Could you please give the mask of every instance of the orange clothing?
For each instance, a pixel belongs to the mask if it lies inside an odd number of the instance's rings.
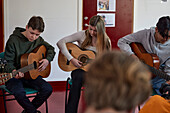
[[[158,95],[155,95],[151,97],[150,98],[143,107],[140,111],[139,113],[170,113],[170,100],[166,100],[162,97]]]

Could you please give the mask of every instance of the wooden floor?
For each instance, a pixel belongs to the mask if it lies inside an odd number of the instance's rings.
[[[53,92],[51,96],[49,97],[48,102],[48,109],[49,113],[64,113],[65,111],[65,86],[66,82],[64,81],[60,81],[56,82],[50,82],[50,84],[51,84],[53,88]],[[7,102],[7,107],[8,113],[21,113],[23,109],[24,108],[20,107],[18,103],[14,100],[15,101],[11,101]],[[78,113],[83,113],[85,109],[84,99],[83,96],[81,96],[79,106]],[[4,110],[3,105],[2,107],[3,101],[1,96],[0,99],[0,105],[1,103],[0,109],[0,113],[5,113]],[[43,104],[39,109],[41,112],[42,113],[46,113],[45,104]]]

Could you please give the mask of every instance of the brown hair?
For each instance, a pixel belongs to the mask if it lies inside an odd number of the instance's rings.
[[[34,31],[35,29],[38,30],[39,32],[43,32],[45,27],[42,17],[38,16],[35,16],[31,17],[27,25],[28,25],[28,29],[30,26]]]
[[[103,18],[100,16],[96,16],[98,15],[94,16],[90,19],[89,24],[92,26],[96,26],[97,32],[97,42],[96,47],[98,54],[99,54],[106,50],[110,50],[111,48],[111,44],[110,40],[105,31],[105,26]],[[81,48],[83,48],[83,49],[88,46],[91,45],[92,41],[92,36],[91,38],[88,28],[85,32],[86,36],[86,38],[83,43],[82,42]]]
[[[118,111],[126,110],[130,110],[136,106],[144,102],[148,97],[151,93],[150,76],[150,74],[146,67],[140,62],[132,57],[127,55],[127,54],[115,50],[115,51],[105,53],[96,59],[91,65],[85,77],[85,98],[87,106],[89,106],[93,107],[97,110],[100,110],[106,108],[112,108]]]

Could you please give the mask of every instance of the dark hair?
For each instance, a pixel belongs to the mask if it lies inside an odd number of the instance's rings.
[[[157,24],[156,25],[160,34],[164,37],[165,36],[165,32],[166,30],[169,31],[170,29],[170,17],[168,16],[164,16],[160,18],[159,19],[159,20]]]
[[[44,30],[45,25],[44,24],[42,17],[38,16],[35,16],[31,17],[27,25],[28,25],[28,29],[30,26],[34,31],[35,29],[38,30],[39,32],[43,32]]]

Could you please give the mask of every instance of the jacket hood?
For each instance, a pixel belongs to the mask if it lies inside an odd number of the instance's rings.
[[[21,32],[24,32],[26,29],[18,27],[16,27],[15,30],[14,30],[12,35],[18,36],[19,37],[23,37],[23,33],[22,35]]]

